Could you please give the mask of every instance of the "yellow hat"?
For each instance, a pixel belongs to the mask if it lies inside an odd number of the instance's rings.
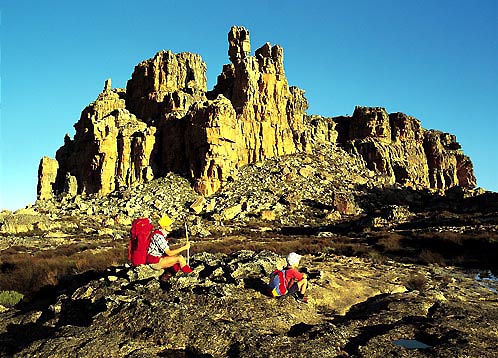
[[[162,227],[166,227],[171,226],[174,221],[174,220],[169,217],[165,215],[161,217],[161,218],[158,222],[158,224]]]

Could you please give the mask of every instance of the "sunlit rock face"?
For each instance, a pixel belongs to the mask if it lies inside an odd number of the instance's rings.
[[[388,114],[383,107],[357,107],[351,117],[326,118],[306,115],[308,103],[303,90],[289,85],[285,74],[283,50],[279,45],[264,44],[251,55],[250,33],[246,28],[233,26],[228,34],[228,56],[231,63],[224,65],[213,91],[207,91],[206,65],[198,54],[163,51],[137,65],[125,89],[113,88],[110,80],[106,81],[104,89],[95,100],[84,109],[75,127],[74,139],[66,136],[64,144],[56,153],[56,159],[43,158],[40,163],[38,178],[38,199],[49,199],[55,196],[73,197],[79,194],[104,195],[138,185],[171,173],[177,173],[188,177],[199,194],[210,196],[236,177],[238,170],[245,165],[300,152],[311,153],[319,145],[340,145],[347,149],[349,154],[362,159],[369,169],[385,177],[384,184],[400,184],[416,188],[446,189],[455,186],[475,187],[476,182],[471,161],[461,150],[453,135],[423,129],[417,119],[401,113]]]
[[[437,131],[423,129],[418,119],[399,112],[388,114],[384,108],[376,107],[356,107],[352,117],[342,121],[342,129],[345,133],[339,135],[343,144],[354,154],[359,154],[365,161],[370,169],[387,176],[389,184],[397,183],[417,188],[447,189],[456,186],[474,187],[476,182],[471,161],[460,149],[455,136]]]

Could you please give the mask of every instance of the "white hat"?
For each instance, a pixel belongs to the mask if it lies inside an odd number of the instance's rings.
[[[302,256],[294,252],[292,252],[288,254],[286,260],[288,265],[290,266],[294,266],[298,265]]]

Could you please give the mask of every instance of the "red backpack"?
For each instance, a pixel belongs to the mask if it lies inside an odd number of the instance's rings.
[[[147,263],[146,262],[147,249],[149,245],[151,232],[154,227],[150,220],[147,218],[137,218],[132,222],[132,226],[130,232],[130,239],[128,249],[128,258],[134,267],[140,265]]]
[[[270,274],[269,287],[271,294],[275,297],[283,296],[287,293],[286,276],[286,271],[287,270],[284,269],[280,270],[275,270]]]

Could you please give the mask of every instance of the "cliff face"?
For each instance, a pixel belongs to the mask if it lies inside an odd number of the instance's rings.
[[[382,174],[386,175],[390,184],[398,183],[417,188],[447,189],[456,186],[474,187],[476,182],[471,161],[460,149],[455,136],[437,131],[422,129],[419,120],[402,113],[395,113],[389,114],[382,108],[356,107],[352,117],[343,121],[342,132],[339,142],[353,153],[361,155],[370,169]]]
[[[319,142],[344,146],[353,155],[361,156],[369,168],[387,177],[388,184],[398,183],[415,187],[444,189],[458,185],[472,187],[476,183],[470,159],[462,153],[454,136],[440,132],[424,130],[417,119],[401,113],[388,114],[383,108],[357,107],[352,117],[328,118],[306,116],[307,102],[303,90],[289,86],[284,71],[283,50],[280,46],[267,43],[250,55],[250,32],[242,27],[233,27],[228,34],[230,64],[225,65],[214,89],[208,93],[206,86],[206,66],[199,55],[188,53],[175,54],[170,51],[161,51],[152,58],[137,65],[125,89],[113,89],[109,80],[96,100],[83,110],[80,120],[75,124],[76,133],[74,139],[66,138],[65,143],[56,153],[56,161],[44,157],[39,166],[38,199],[48,199],[56,195],[96,194],[103,195],[163,176],[170,172],[180,173],[192,179],[196,191],[203,195],[210,195],[217,191],[226,181],[236,177],[240,166],[279,156],[313,150],[313,145]]]
[[[229,99],[236,113],[237,125],[241,135],[240,139],[237,143],[238,157],[241,165],[255,162],[277,156],[294,153],[300,150],[310,149],[300,143],[299,138],[305,133],[304,116],[308,104],[303,91],[289,86],[284,72],[283,59],[283,50],[279,45],[271,46],[268,42],[255,52],[255,56],[250,56],[249,32],[245,29],[240,27],[233,27],[229,34],[229,56],[232,63],[225,65],[212,94],[220,94]]]
[[[74,139],[66,138],[64,146],[59,149],[56,154],[56,159],[59,165],[54,190],[57,193],[71,194],[67,191],[71,182],[76,183],[76,189],[71,192],[86,194],[96,193],[104,195],[112,192],[121,187],[131,185],[136,182],[140,182],[147,178],[152,178],[150,158],[155,142],[156,127],[148,126],[125,108],[124,92],[118,89],[113,91],[110,87],[110,82],[107,82],[104,91],[98,96],[97,100],[84,109],[79,120],[75,125],[76,133]],[[41,179],[45,176],[42,168]],[[40,188],[46,191],[41,183]]]

